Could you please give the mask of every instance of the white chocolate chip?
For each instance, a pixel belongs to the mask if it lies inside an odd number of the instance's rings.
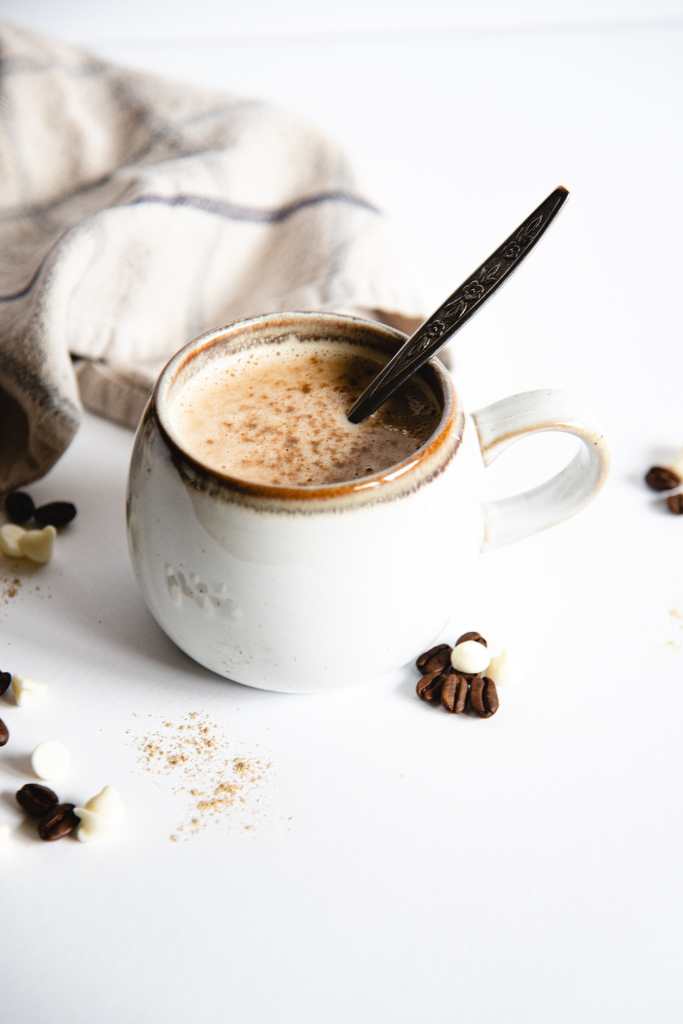
[[[43,564],[48,562],[52,556],[56,531],[55,527],[48,525],[44,529],[24,531],[18,540],[17,545],[22,555],[37,563]]]
[[[34,702],[39,702],[43,697],[47,689],[47,685],[25,677],[13,675],[11,687],[15,703],[19,706]]]
[[[101,838],[111,833],[124,817],[125,811],[123,802],[117,790],[111,786],[105,786],[101,791],[89,799],[83,807],[75,807],[74,812],[80,820],[77,836],[80,841],[86,842]]]
[[[5,523],[0,528],[0,549],[5,556],[12,558],[21,558],[22,554],[18,545],[20,539],[26,531],[21,527],[12,523]]]
[[[111,823],[105,818],[97,814],[95,814],[82,807],[74,807],[74,814],[80,819],[77,831],[77,838],[82,842],[88,842],[98,838],[101,838],[111,831]]]
[[[467,640],[455,646],[452,652],[451,661],[453,668],[457,671],[469,674],[477,674],[485,671],[490,659],[490,654],[485,646],[477,641]]]
[[[114,787],[107,785],[85,803],[84,808],[92,813],[101,815],[111,821],[121,821],[124,816],[125,811],[123,802],[119,793]]]
[[[31,765],[34,772],[38,777],[44,780],[58,782],[63,780],[67,775],[70,767],[71,759],[69,751],[59,740],[49,740],[38,745],[34,750],[31,756]]]
[[[497,685],[509,682],[510,676],[510,669],[508,653],[506,649],[502,649],[499,654],[492,658],[486,670],[486,675],[492,679]]]

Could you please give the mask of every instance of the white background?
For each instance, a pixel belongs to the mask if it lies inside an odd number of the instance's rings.
[[[392,215],[434,305],[559,181],[573,192],[559,220],[517,276],[461,335],[455,347],[459,388],[471,408],[516,390],[546,385],[572,387],[600,415],[613,450],[612,482],[590,511],[558,529],[483,559],[478,580],[453,580],[454,631],[494,629],[506,635],[521,672],[501,693],[501,712],[488,722],[448,717],[414,700],[414,672],[329,697],[292,698],[246,690],[200,670],[168,644],[145,612],[128,568],[122,509],[131,434],[89,416],[69,454],[35,490],[36,498],[73,497],[81,512],[52,565],[0,611],[0,656],[5,666],[49,681],[52,696],[39,711],[2,708],[13,738],[0,757],[3,819],[15,823],[12,792],[26,779],[25,753],[40,739],[59,735],[75,753],[70,795],[85,797],[107,781],[121,788],[130,811],[122,838],[102,845],[39,844],[21,830],[2,852],[3,1019],[25,1022],[214,1022],[468,1022],[680,1021],[681,933],[683,630],[671,610],[683,609],[683,522],[667,514],[639,480],[662,448],[683,446],[680,284],[683,12],[681,2],[504,3],[280,4],[257,0],[248,5],[2,0],[0,12],[18,22],[97,48],[104,56],[235,92],[271,97],[323,124],[352,153],[367,193]],[[255,829],[219,826],[181,845],[167,842],[178,814],[177,797],[139,769],[126,730],[142,729],[134,715],[176,719],[192,709],[208,713],[224,729],[236,755],[259,753],[273,760]],[[530,484],[566,455],[563,445],[527,441],[491,474],[499,491]]]

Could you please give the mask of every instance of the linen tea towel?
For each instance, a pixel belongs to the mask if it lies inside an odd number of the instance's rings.
[[[0,26],[0,492],[27,483],[45,473],[65,450],[79,425],[82,404],[119,422],[135,426],[156,374],[175,350],[201,332],[244,316],[287,309],[318,309],[369,314],[409,329],[417,322],[422,306],[379,209],[358,190],[350,165],[338,147],[310,125],[267,103],[228,96],[115,66],[72,47],[9,25]]]

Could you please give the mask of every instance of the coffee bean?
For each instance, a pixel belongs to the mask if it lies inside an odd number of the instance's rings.
[[[477,676],[471,680],[469,708],[482,718],[491,717],[498,709],[499,705],[496,687],[494,681],[487,677]]]
[[[680,477],[676,471],[669,467],[661,466],[652,466],[645,477],[646,484],[653,490],[658,492],[675,489],[681,482]]]
[[[451,671],[444,682],[441,694],[441,702],[444,708],[450,713],[463,713],[466,707],[469,686],[467,679],[463,676]]]
[[[484,688],[483,693],[485,705],[491,715],[495,714],[499,707],[499,703],[496,685],[494,680],[488,677],[484,677]]]
[[[443,672],[450,668],[451,650],[450,645],[443,645],[440,649],[429,658],[422,671],[427,674],[437,671]]]
[[[9,672],[4,672],[0,671],[0,696],[4,694],[9,688],[12,682],[12,674]]]
[[[58,805],[59,799],[56,793],[49,787],[34,783],[30,783],[23,786],[16,794],[17,801],[27,815],[32,817],[41,818]]]
[[[29,521],[33,517],[35,505],[32,498],[27,492],[15,491],[8,494],[5,501],[5,510],[10,521],[16,524],[23,524]]]
[[[486,712],[483,701],[483,677],[477,676],[471,680],[471,688],[469,698],[469,709],[481,716],[484,716]]]
[[[42,527],[50,525],[59,528],[63,527],[70,523],[75,517],[77,513],[76,507],[73,503],[65,501],[56,501],[41,506],[35,510],[34,517],[37,523]]]
[[[416,685],[416,692],[419,698],[429,703],[438,703],[441,696],[441,691],[444,679],[444,675],[441,671],[437,671],[423,675]]]
[[[677,515],[683,514],[683,494],[676,494],[670,496],[666,499],[666,503],[669,510],[672,514]]]
[[[451,648],[449,644],[440,644],[423,653],[417,658],[416,667],[425,674],[443,670],[448,664],[450,660]]]
[[[72,833],[79,826],[79,820],[74,811],[74,804],[70,803],[57,804],[38,824],[38,833],[43,841],[56,841]]]
[[[475,641],[487,647],[487,641],[477,631],[471,631],[463,634],[458,638],[454,646],[455,646],[466,641]]]
[[[5,746],[9,739],[9,731],[7,726],[4,721],[0,718],[0,747]]]

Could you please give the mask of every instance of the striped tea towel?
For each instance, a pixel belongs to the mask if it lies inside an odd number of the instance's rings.
[[[412,328],[422,308],[406,269],[399,264],[380,210],[358,191],[348,161],[334,144],[308,125],[267,103],[218,94],[110,65],[72,47],[8,25],[0,28],[0,491],[29,482],[46,472],[67,447],[79,424],[81,404],[122,423],[134,427],[158,370],[176,349],[202,331],[247,315],[287,309],[318,309],[359,312]]]

